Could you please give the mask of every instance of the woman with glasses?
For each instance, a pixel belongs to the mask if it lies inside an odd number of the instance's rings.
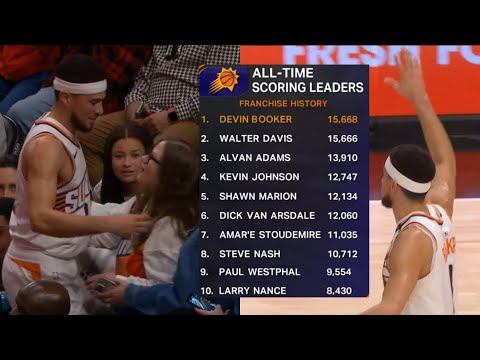
[[[98,278],[105,277],[112,280],[122,280],[128,283],[148,286],[159,283],[171,283],[176,269],[180,249],[186,238],[188,231],[197,225],[199,218],[198,183],[199,163],[198,154],[186,143],[180,140],[167,139],[160,142],[155,146],[150,154],[143,157],[143,167],[138,177],[138,181],[141,193],[135,198],[135,204],[132,209],[136,212],[149,214],[156,221],[150,235],[131,239],[134,251],[125,259],[121,267],[117,261],[116,274],[108,273],[91,276],[87,280],[87,285],[92,291]],[[111,246],[115,241],[111,236],[96,236],[96,246]],[[116,242],[118,247],[118,237]]]

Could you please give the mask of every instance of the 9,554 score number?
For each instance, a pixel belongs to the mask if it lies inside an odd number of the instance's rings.
[[[327,276],[332,277],[342,277],[351,276],[352,272],[351,268],[327,268],[326,271]]]

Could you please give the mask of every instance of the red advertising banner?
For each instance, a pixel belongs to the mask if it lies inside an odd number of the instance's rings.
[[[384,83],[384,78],[388,76],[395,77],[396,73],[394,61],[394,56],[399,53],[402,47],[407,47],[421,61],[428,92],[437,112],[443,115],[470,114],[480,114],[480,46],[456,45],[421,46],[417,45],[407,46],[360,45],[344,46],[327,45],[299,46],[241,46],[241,64],[265,64],[269,65],[290,64],[370,64],[370,115],[376,116],[414,115],[414,110],[408,102],[396,94],[389,86]]]

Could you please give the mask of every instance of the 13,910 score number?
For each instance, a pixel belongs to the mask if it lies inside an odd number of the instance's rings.
[[[331,162],[357,162],[358,160],[358,155],[353,153],[354,154],[341,153],[343,154],[334,153],[332,154],[328,154],[328,160]]]

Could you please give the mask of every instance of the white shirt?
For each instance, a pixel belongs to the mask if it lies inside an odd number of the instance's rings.
[[[408,215],[398,223],[397,229],[394,235],[389,249],[385,258],[382,275],[384,280],[384,285],[388,281],[390,274],[389,267],[388,269],[390,253],[399,234],[407,227],[414,226],[424,232],[432,240],[433,253],[430,271],[428,275],[418,281],[401,314],[425,315],[428,314],[454,314],[457,295],[457,287],[455,261],[455,232],[451,220],[444,209],[438,205],[428,205],[429,214],[417,212]]]
[[[74,170],[72,178],[65,182],[57,185],[55,209],[69,214],[86,215],[91,214],[91,187],[88,176],[86,164],[83,152],[79,143],[75,136],[60,123],[48,114],[37,120],[25,139],[25,145],[34,137],[45,136],[52,136],[60,140],[71,159],[74,166]],[[88,242],[84,236],[65,238],[60,238],[34,232],[30,221],[29,208],[29,202],[27,182],[22,171],[23,149],[19,161],[17,175],[17,188],[16,199],[10,221],[10,229],[12,240],[12,256],[22,255],[21,249],[39,251],[52,256],[62,258],[73,258],[87,247]],[[38,161],[48,161],[48,159],[42,159],[40,153]]]

